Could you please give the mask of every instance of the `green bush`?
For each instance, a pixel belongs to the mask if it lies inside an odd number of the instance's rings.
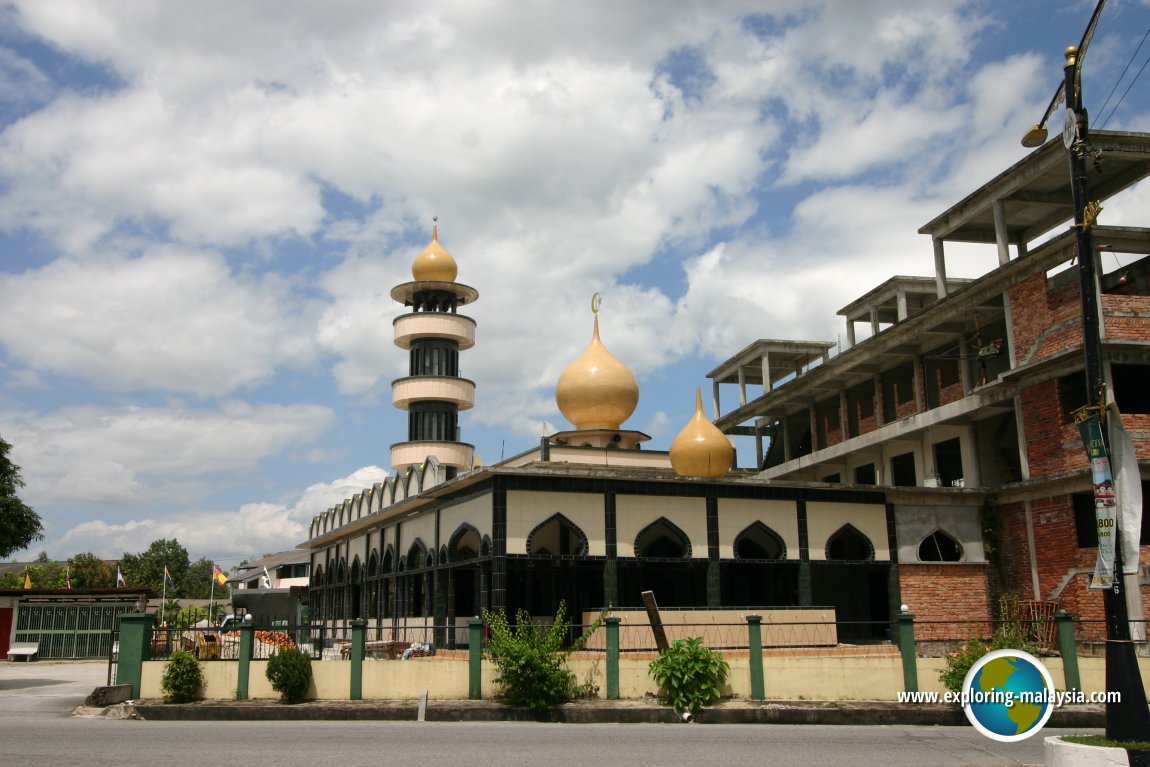
[[[721,695],[721,688],[729,672],[729,665],[721,654],[704,646],[700,637],[684,640],[676,640],[670,648],[660,651],[659,657],[652,661],[649,667],[649,673],[659,685],[659,699],[661,703],[672,705],[677,712],[694,712],[717,701]]]
[[[164,671],[161,682],[161,689],[163,693],[163,699],[165,703],[185,703],[202,698],[203,676],[198,661],[192,653],[181,650],[177,650],[172,653]]]
[[[498,671],[498,676],[493,680],[499,689],[499,695],[510,705],[524,706],[539,712],[572,699],[578,691],[575,675],[567,668],[566,661],[571,652],[581,647],[601,624],[602,618],[597,621],[568,649],[563,649],[563,640],[567,632],[566,604],[561,600],[553,624],[547,629],[537,628],[526,610],[517,612],[515,628],[511,628],[503,611],[484,613],[490,632],[487,650]]]
[[[989,642],[972,637],[959,649],[947,655],[945,668],[939,673],[939,680],[949,690],[955,692],[961,691],[966,675],[974,664],[988,652],[1001,649],[1012,649],[1034,654],[1040,650],[1040,645],[1032,639],[1030,633],[1019,617],[1018,601],[1012,597],[1004,596],[999,599],[999,609],[1000,621],[996,627]]]
[[[299,703],[305,699],[309,690],[312,678],[311,660],[309,655],[295,648],[279,649],[271,655],[267,665],[266,676],[275,691],[279,692],[284,703]]]

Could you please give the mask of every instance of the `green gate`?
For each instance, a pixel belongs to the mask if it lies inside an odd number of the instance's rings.
[[[18,605],[14,642],[37,642],[39,646],[38,654],[40,658],[74,659],[83,658],[107,658],[111,651],[111,631],[118,626],[118,616],[122,613],[135,611],[135,602],[75,602],[55,601],[43,603],[29,600]]]

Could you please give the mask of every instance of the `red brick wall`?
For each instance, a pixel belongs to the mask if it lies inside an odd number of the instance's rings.
[[[1135,295],[1122,295],[1104,294],[1101,298],[1106,337],[1111,339],[1132,340],[1150,340],[1150,297]]]
[[[1076,281],[1052,293],[1048,292],[1047,281],[1045,273],[1038,273],[1009,288],[1014,336],[1015,354],[1020,365],[1046,358],[1061,351],[1081,345],[1081,309]]]
[[[1089,465],[1076,424],[1063,422],[1063,408],[1056,380],[1049,380],[1023,389],[1020,395],[1027,456],[1031,477],[1036,478],[1087,469]]]
[[[915,637],[917,641],[961,639],[969,636],[970,630],[983,631],[985,623],[974,627],[960,624],[963,620],[984,622],[990,619],[986,564],[939,563],[900,563],[899,571],[901,599],[915,616]]]
[[[1104,639],[1104,607],[1101,592],[1088,589],[1097,554],[1096,547],[1078,549],[1071,496],[1061,495],[1031,501],[1032,518],[1040,591],[1037,599],[1046,600],[1070,577],[1057,597],[1058,607],[1087,622],[1078,627],[1079,639]],[[1000,532],[1000,558],[1003,589],[1023,600],[1034,599],[1033,595],[1024,508],[1022,502],[999,506]],[[1142,598],[1146,614],[1150,616],[1150,587],[1142,587]],[[1142,562],[1150,562],[1150,546],[1141,546]]]

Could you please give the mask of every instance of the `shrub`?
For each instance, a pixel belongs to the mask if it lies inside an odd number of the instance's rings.
[[[164,671],[161,682],[161,689],[163,693],[163,699],[165,703],[185,703],[202,698],[203,676],[198,661],[192,653],[182,650],[177,650],[172,653]]]
[[[684,640],[676,640],[670,648],[660,651],[659,657],[652,661],[649,667],[649,673],[659,685],[659,701],[671,705],[679,712],[694,712],[717,701],[721,695],[720,687],[726,680],[729,670],[729,665],[718,652],[704,646],[700,637]]]
[[[996,627],[989,642],[972,637],[959,649],[947,655],[945,668],[939,673],[939,680],[949,690],[955,692],[961,691],[966,675],[974,664],[986,653],[1000,649],[1013,649],[1035,654],[1040,650],[1040,645],[1031,639],[1030,633],[1020,618],[1017,600],[1007,596],[999,598],[999,608],[1000,622]]]
[[[553,624],[547,629],[537,628],[526,610],[517,612],[515,628],[511,628],[503,611],[492,613],[485,611],[485,618],[490,630],[488,652],[498,671],[498,675],[494,680],[500,695],[507,703],[541,711],[572,699],[577,691],[576,677],[567,667],[566,660],[570,653],[582,646],[601,624],[602,618],[597,621],[567,650],[563,650],[563,641],[568,628],[565,603],[561,600]]]
[[[310,688],[312,673],[310,656],[296,648],[285,648],[274,652],[270,657],[267,665],[266,676],[275,691],[279,692],[284,703],[299,703],[305,699]]]

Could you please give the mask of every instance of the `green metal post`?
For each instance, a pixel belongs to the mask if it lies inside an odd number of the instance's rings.
[[[365,644],[366,622],[362,619],[354,619],[352,623],[352,641],[350,653],[350,700],[362,700],[362,674],[363,660],[365,653]]]
[[[1065,611],[1059,611],[1054,616],[1057,629],[1059,648],[1063,663],[1065,690],[1081,690],[1081,684],[1076,649],[1075,634],[1072,615]]]
[[[132,684],[131,698],[139,698],[142,673],[142,664],[148,654],[148,640],[153,621],[152,616],[144,613],[124,613],[120,615],[116,684]]]
[[[482,640],[483,636],[483,621],[477,618],[468,621],[469,637],[469,699],[476,700],[481,699]]]
[[[620,698],[619,683],[619,627],[621,619],[617,617],[609,617],[605,619],[606,633],[606,697],[610,700],[616,700]]]
[[[899,646],[901,651],[905,692],[918,692],[917,665],[917,659],[914,635],[914,615],[904,611],[898,617]]]
[[[756,700],[764,700],[765,694],[761,626],[761,615],[747,615],[746,619],[748,626],[749,660],[751,689],[751,699]]]
[[[248,700],[248,694],[249,676],[254,644],[254,625],[246,621],[239,626],[240,638],[237,677],[236,700]]]

